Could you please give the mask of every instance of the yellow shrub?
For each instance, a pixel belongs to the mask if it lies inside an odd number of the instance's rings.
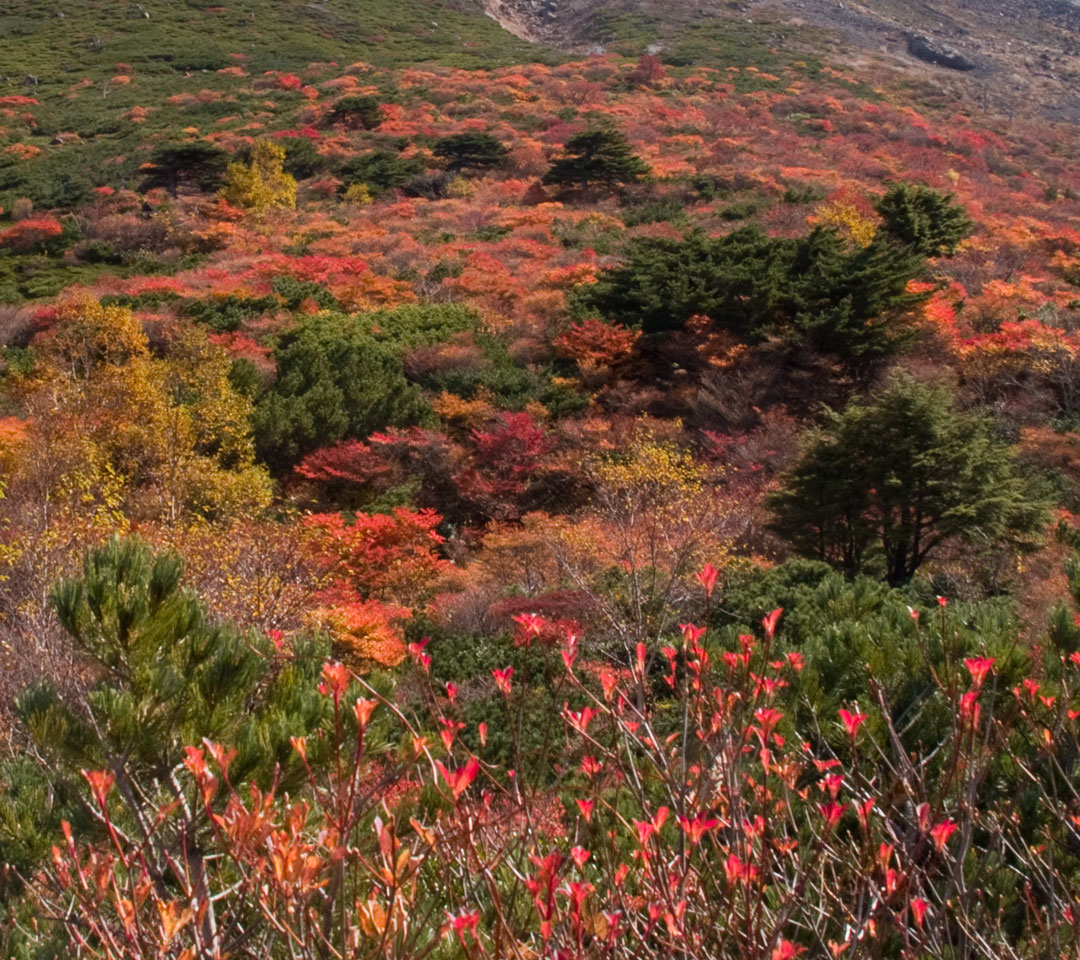
[[[263,214],[276,207],[295,208],[297,188],[297,181],[282,169],[286,154],[283,146],[264,140],[259,140],[254,144],[250,164],[234,163],[227,168],[225,182],[222,195],[227,202],[258,214]]]
[[[370,189],[366,183],[361,182],[352,184],[348,187],[344,194],[345,200],[359,206],[364,206],[370,204],[373,199]]]

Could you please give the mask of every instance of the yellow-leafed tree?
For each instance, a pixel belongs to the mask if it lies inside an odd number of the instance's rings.
[[[210,517],[249,515],[268,505],[272,489],[266,472],[256,464],[250,430],[251,403],[234,390],[228,379],[230,358],[195,328],[182,328],[168,336],[164,356],[153,355],[137,318],[125,307],[105,307],[90,299],[73,299],[60,306],[55,334],[41,349],[42,365],[23,386],[23,398],[30,416],[27,441],[30,448],[40,448],[41,456],[27,454],[12,480],[14,494],[21,481],[47,485],[36,494],[48,498],[77,488],[83,501],[108,501],[108,506],[132,519],[176,521],[186,514]],[[42,470],[42,464],[57,461],[55,471]],[[37,481],[18,477],[19,471],[36,475]]]
[[[283,169],[287,151],[281,145],[265,140],[259,140],[253,145],[250,164],[235,163],[228,165],[222,196],[231,204],[261,215],[275,208],[294,208],[296,203],[297,181]]]

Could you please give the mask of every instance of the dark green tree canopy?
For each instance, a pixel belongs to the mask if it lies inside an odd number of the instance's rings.
[[[504,160],[509,152],[508,148],[490,134],[479,132],[466,132],[445,137],[435,142],[432,148],[434,154],[444,162],[449,170],[458,171],[465,169],[488,169],[496,166]]]
[[[1010,448],[995,437],[991,423],[983,417],[954,411],[950,392],[898,376],[866,403],[852,402],[842,412],[831,412],[769,503],[774,515],[773,529],[804,555],[830,563],[851,577],[863,572],[880,574],[891,584],[905,583],[942,545],[956,540],[990,547],[1036,535],[1045,519],[1045,505],[1014,468]]]
[[[232,158],[231,154],[212,144],[201,140],[166,143],[157,147],[150,158],[151,167],[142,183],[142,190],[165,187],[174,198],[181,186],[190,187],[206,192],[215,190],[221,185],[225,170]]]
[[[654,334],[679,329],[694,315],[705,314],[743,340],[755,341],[771,336],[789,336],[842,358],[863,359],[887,355],[902,346],[910,333],[901,315],[921,298],[907,292],[907,285],[926,266],[922,256],[880,234],[869,247],[851,249],[836,231],[823,227],[802,238],[769,238],[758,226],[749,226],[722,237],[710,237],[697,230],[682,239],[638,238],[628,244],[623,264],[604,272],[597,283],[579,288],[575,296],[578,311],[595,312]]]
[[[139,538],[114,538],[86,555],[81,576],[59,582],[52,591],[52,606],[78,652],[99,670],[99,681],[87,698],[88,716],[81,716],[43,691],[31,691],[20,702],[21,716],[42,752],[53,752],[61,762],[106,769],[121,763],[160,778],[183,759],[184,747],[207,738],[237,747],[236,769],[239,776],[270,777],[276,764],[291,761],[289,735],[314,728],[325,718],[325,707],[313,692],[320,664],[308,662],[330,652],[327,644],[317,643],[279,671],[271,667],[273,645],[264,637],[245,635],[231,626],[210,623],[199,599],[182,585],[183,562],[173,553],[155,553]]]
[[[418,158],[403,158],[398,154],[389,151],[381,150],[350,159],[341,166],[339,173],[346,185],[361,183],[366,184],[374,196],[403,186],[423,172],[424,166]]]
[[[974,225],[954,197],[921,185],[895,184],[874,206],[885,221],[884,230],[901,243],[909,245],[924,257],[954,256],[960,243],[971,234]]]
[[[383,121],[384,116],[380,103],[375,97],[367,95],[345,96],[336,102],[326,119],[331,123],[341,123],[350,128],[370,130],[376,127]]]
[[[601,128],[586,131],[572,137],[564,146],[564,154],[554,160],[544,179],[544,183],[585,189],[597,184],[610,188],[623,184],[637,182],[648,174],[649,167],[633,153],[625,134],[614,128]]]
[[[415,425],[425,420],[430,410],[418,387],[406,378],[402,349],[442,340],[474,323],[473,313],[460,305],[434,304],[350,316],[325,314],[307,319],[280,338],[275,351],[278,373],[276,382],[258,401],[253,418],[257,451],[274,468],[286,468],[316,448],[350,437],[365,437],[390,425]]]
[[[319,152],[313,141],[308,136],[282,137],[278,142],[287,150],[284,165],[285,171],[297,179],[301,180],[310,178],[327,167],[327,160]]]

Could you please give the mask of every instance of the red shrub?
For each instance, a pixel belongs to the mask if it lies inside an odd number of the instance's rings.
[[[62,235],[63,227],[59,221],[50,217],[39,217],[20,221],[0,234],[0,247],[6,248],[19,252],[29,252],[41,248],[49,239]]]

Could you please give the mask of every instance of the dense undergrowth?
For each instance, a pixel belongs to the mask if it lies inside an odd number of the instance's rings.
[[[1080,336],[1080,164],[1071,130],[1007,126],[831,67],[806,47],[772,46],[771,27],[694,24],[654,57],[626,22],[605,25],[618,52],[576,60],[523,46],[473,14],[430,5],[81,6],[61,17],[25,6],[0,17],[15,68],[0,92],[0,522],[0,689],[6,757],[0,770],[1,943],[7,957],[795,957],[1073,957],[1078,945],[1080,566]]]

